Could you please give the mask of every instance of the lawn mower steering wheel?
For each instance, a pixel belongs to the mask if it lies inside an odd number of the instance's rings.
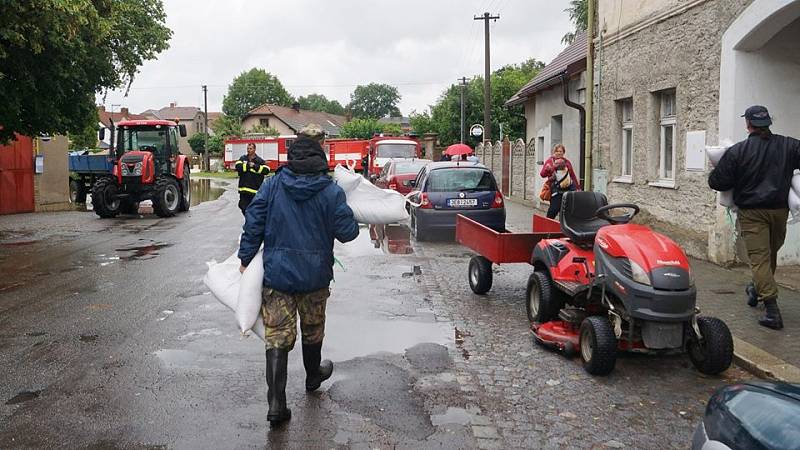
[[[596,217],[609,221],[612,224],[625,224],[629,222],[639,213],[640,209],[637,205],[628,203],[621,203],[619,204],[615,204],[607,205],[597,209],[596,214],[595,212]],[[614,216],[609,216],[609,211],[616,208],[631,210],[625,214]]]

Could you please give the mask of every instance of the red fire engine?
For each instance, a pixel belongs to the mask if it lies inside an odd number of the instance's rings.
[[[375,136],[369,142],[369,175],[379,175],[386,162],[393,159],[405,159],[420,158],[422,149],[419,141],[414,138],[407,136]]]

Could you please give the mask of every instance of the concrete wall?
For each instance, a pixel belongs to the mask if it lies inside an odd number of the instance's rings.
[[[69,145],[67,136],[55,136],[47,141],[36,139],[34,150],[36,154],[43,155],[44,171],[40,174],[35,174],[34,181],[36,211],[57,211],[71,209],[69,201],[69,178],[67,153]]]
[[[718,141],[718,117],[721,41],[723,33],[751,0],[714,0],[697,2],[695,6],[680,14],[668,17],[622,39],[606,41],[599,49],[597,58],[602,67],[602,76],[598,94],[595,165],[601,165],[609,170],[608,180],[612,180],[619,175],[621,168],[619,146],[620,121],[616,100],[632,97],[633,101],[633,178],[631,183],[609,181],[607,191],[610,202],[634,202],[643,208],[642,220],[653,224],[681,243],[690,255],[705,258],[709,256],[709,236],[715,225],[726,218],[718,216],[715,193],[707,187],[707,171],[693,172],[685,171],[686,131],[706,131],[706,144],[713,145]],[[675,89],[677,110],[675,185],[670,188],[654,186],[657,177],[660,133],[658,97],[654,93],[665,89]]]
[[[293,135],[295,132],[286,124],[273,115],[253,115],[245,118],[242,123],[242,126],[245,132],[249,132],[260,123],[260,119],[265,118],[269,118],[269,126],[276,129],[280,135]]]

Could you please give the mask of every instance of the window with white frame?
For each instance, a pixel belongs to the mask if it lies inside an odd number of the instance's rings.
[[[632,178],[633,148],[633,100],[630,98],[619,101],[620,114],[621,118],[621,140],[620,138],[621,149],[620,154],[621,158],[621,167],[620,176],[628,179]]]
[[[659,94],[660,112],[660,136],[659,171],[658,175],[660,180],[669,181],[675,180],[677,122],[676,121],[676,97],[674,89],[668,91],[664,91]]]

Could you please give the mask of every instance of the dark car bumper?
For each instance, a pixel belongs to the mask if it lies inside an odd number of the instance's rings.
[[[456,224],[456,216],[460,214],[478,222],[490,228],[500,231],[505,230],[505,224],[506,214],[504,208],[499,208],[476,210],[458,210],[450,209],[446,210],[426,209],[417,208],[415,212],[415,218],[418,227],[432,230],[445,231],[454,231]]]

